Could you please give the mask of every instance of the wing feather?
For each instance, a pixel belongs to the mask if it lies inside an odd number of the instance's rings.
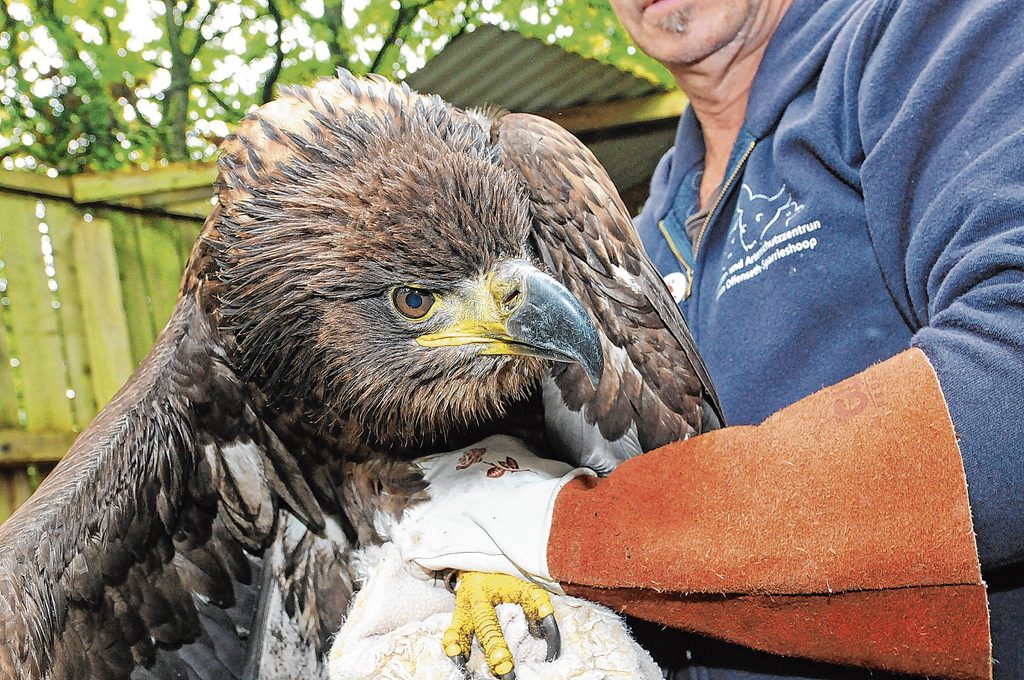
[[[350,544],[339,531],[319,538],[326,525],[322,507],[278,432],[256,415],[258,407],[244,385],[221,363],[204,316],[184,297],[162,337],[126,386],[87,429],[33,497],[0,528],[0,677],[22,679],[163,677],[240,678],[245,666],[261,667],[252,644],[265,554],[281,521],[301,524],[320,561],[295,548],[275,568],[290,576],[279,579],[284,598],[302,598],[295,612],[302,641],[318,653],[343,617],[352,588],[338,574]],[[321,601],[299,594],[328,579],[335,590]]]
[[[492,140],[501,150],[503,164],[519,174],[527,187],[534,215],[533,242],[544,265],[587,307],[603,337],[605,353],[604,377],[595,391],[581,369],[574,365],[559,365],[552,372],[565,408],[581,413],[610,442],[618,441],[634,428],[644,451],[724,424],[715,389],[680,312],[647,256],[610,178],[592,153],[575,137],[551,121],[527,114],[504,114],[490,122]]]

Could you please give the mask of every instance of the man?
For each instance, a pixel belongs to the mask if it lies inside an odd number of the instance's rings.
[[[972,588],[979,559],[987,581],[996,678],[1024,678],[1024,293],[1024,94],[1024,16],[1013,1],[976,3],[847,0],[612,0],[620,19],[641,49],[666,65],[692,103],[681,119],[675,146],[658,165],[645,211],[635,220],[645,245],[678,300],[714,379],[730,426],[742,424],[644,455],[599,482],[570,475],[552,482],[546,502],[530,501],[508,480],[485,518],[470,516],[467,525],[483,526],[432,546],[430,520],[419,520],[425,542],[408,552],[424,567],[464,567],[453,554],[530,553],[520,545],[506,547],[486,523],[529,512],[546,513],[551,529],[535,563],[494,568],[575,585],[571,590],[655,620],[789,656],[931,674],[977,673],[977,662],[936,658],[916,666],[905,658],[929,649],[886,645],[920,622],[919,639],[949,639],[951,632],[924,622],[955,622],[966,655],[976,653],[985,603]],[[807,663],[695,638],[686,647],[691,678],[860,677],[859,671]],[[688,600],[664,592],[753,594]],[[767,604],[754,601],[765,593],[780,595]]]

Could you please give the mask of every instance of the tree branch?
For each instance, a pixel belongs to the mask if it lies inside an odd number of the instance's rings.
[[[210,86],[216,83],[205,82],[203,84],[206,91],[225,112],[229,114],[235,110],[217,93]]]
[[[0,2],[0,15],[3,19],[3,24],[2,26],[4,30],[12,32],[11,38],[12,40],[16,37],[13,33],[14,25],[15,23],[13,18],[9,13],[6,2]]]
[[[195,39],[191,48],[187,53],[190,64],[193,59],[194,60],[202,48],[206,41],[203,37],[202,30],[204,28],[215,13],[219,5],[219,0],[211,0],[208,9],[199,20],[197,28],[195,30]],[[211,38],[211,40],[224,35],[225,31],[217,31]]]
[[[369,68],[369,72],[376,73],[382,64],[386,52],[396,43],[401,31],[410,21],[410,13],[411,7],[402,6],[397,12],[387,35],[384,40],[382,46],[375,56]],[[411,12],[411,16],[415,16],[416,10]]]
[[[332,63],[335,68],[350,66],[350,54],[341,37],[346,29],[343,20],[344,0],[339,0],[336,5],[325,4],[323,19],[329,30],[330,38],[327,42]]]
[[[7,32],[9,37],[8,45],[6,50],[8,57],[8,63],[13,66],[18,66],[19,46],[20,42],[16,28],[16,22],[9,14],[6,2],[0,0],[0,15],[3,19],[2,29]],[[19,74],[21,69],[18,69]]]
[[[174,0],[164,0],[165,14],[166,36],[168,40],[168,44],[172,57],[172,65],[176,63],[181,59],[185,57],[185,53],[181,45],[181,27],[175,19],[175,4]]]
[[[277,0],[267,0],[268,11],[275,21],[275,32],[276,40],[273,47],[275,58],[274,62],[263,81],[261,93],[261,103],[266,103],[273,99],[275,86],[283,68],[284,55],[282,42],[283,26],[283,17]]]
[[[170,85],[164,92],[161,128],[159,133],[164,143],[164,152],[169,160],[184,160],[188,155],[186,136],[188,128],[189,89],[192,84],[191,59],[185,52],[181,43],[181,26],[176,19],[175,0],[164,0],[167,44],[172,56],[170,69],[171,79]]]
[[[102,30],[102,33],[105,44],[110,45],[113,41],[111,28],[106,16],[100,11],[94,11],[92,17],[99,23]]]
[[[439,0],[425,0],[409,6],[402,5],[398,11],[381,48],[374,58],[368,72],[377,72],[382,64],[387,51],[396,44],[403,31],[410,25],[420,11],[429,7]]]
[[[418,13],[420,10],[425,9],[434,4],[439,0],[425,0],[410,7],[414,10],[414,13]]]

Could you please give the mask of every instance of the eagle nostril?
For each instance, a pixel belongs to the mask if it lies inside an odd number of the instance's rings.
[[[511,289],[504,297],[502,301],[502,307],[504,311],[509,312],[513,311],[520,304],[522,296],[520,289],[518,286]]]

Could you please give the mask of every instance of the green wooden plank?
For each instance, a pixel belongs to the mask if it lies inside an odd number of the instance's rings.
[[[91,421],[102,404],[97,403],[93,386],[80,291],[78,286],[73,250],[74,225],[82,219],[81,211],[70,205],[56,201],[46,201],[46,221],[48,225],[54,261],[55,276],[58,286],[57,295],[60,305],[58,313],[64,346],[67,379],[75,395],[71,400],[77,428],[82,428]]]
[[[71,407],[65,393],[67,389],[57,316],[52,307],[52,297],[44,267],[36,209],[37,199],[4,194],[0,199],[0,213],[6,218],[0,221],[0,247],[5,263],[5,276],[8,280],[9,318],[20,365],[20,372],[28,428],[39,429],[71,430],[73,422]]]
[[[106,218],[94,217],[91,222],[79,221],[73,228],[72,251],[86,337],[93,389],[98,403],[105,404],[127,380],[133,369],[129,336],[114,248],[111,224]]]
[[[0,428],[0,469],[24,468],[30,465],[44,463],[54,463],[60,460],[74,442],[77,434],[69,432],[64,433],[44,431],[39,432],[29,431],[13,428]]]
[[[124,308],[126,314],[133,364],[138,365],[150,350],[157,332],[141,254],[138,234],[142,220],[139,216],[114,210],[103,213],[112,225],[113,243],[116,255]]]
[[[29,468],[29,475],[32,486],[33,493],[45,479],[53,470],[56,466],[58,462],[44,462],[35,464]]]
[[[27,474],[24,469],[20,470],[0,470],[0,523],[1,525],[13,512],[17,507],[16,496],[16,478],[19,474]]]
[[[217,175],[216,165],[212,163],[180,163],[145,171],[124,171],[101,173],[88,173],[77,175],[71,178],[72,194],[76,202],[92,202],[119,199],[132,196],[205,187],[212,187]]]
[[[195,201],[188,201],[167,203],[161,208],[163,212],[179,216],[204,219],[209,215],[213,208],[208,198]]]
[[[170,316],[177,298],[183,267],[179,252],[179,237],[170,221],[163,217],[140,224],[139,232],[140,252],[153,311],[153,315],[158,331],[163,328]]]
[[[14,503],[15,509],[28,500],[34,490],[28,471],[29,470],[20,470],[16,476],[14,482]]]
[[[34,490],[31,478],[26,468],[0,470],[0,523],[7,519],[18,507],[26,501]]]
[[[210,206],[209,200],[214,194],[215,189],[212,182],[192,188],[175,189],[120,199],[113,199],[113,203],[139,208],[166,212],[167,206],[192,203],[205,202],[208,213]]]
[[[179,253],[182,270],[182,272],[202,229],[203,223],[191,220],[178,219],[170,220],[178,234],[179,242]]]
[[[71,194],[71,184],[68,178],[64,177],[58,178],[50,178],[37,173],[24,171],[0,169],[0,188],[30,193],[68,198]]]
[[[0,304],[0,427],[17,426],[19,422],[18,417],[18,404],[13,372],[10,361],[11,357],[8,345],[6,329],[3,316],[6,312]],[[4,276],[2,270],[0,270],[0,277]],[[5,293],[0,293],[1,298]]]

